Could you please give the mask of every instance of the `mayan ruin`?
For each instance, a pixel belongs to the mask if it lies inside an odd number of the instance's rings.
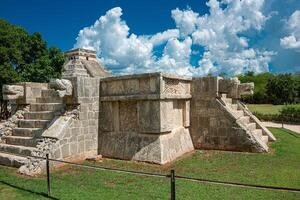
[[[19,172],[26,174],[33,174],[40,173],[43,169],[44,161],[37,159],[18,156],[13,154],[44,156],[48,152],[51,158],[69,161],[83,160],[90,157],[100,155],[104,157],[146,162],[160,164],[170,163],[184,154],[197,149],[208,149],[253,152],[269,152],[268,143],[276,140],[272,134],[239,100],[242,95],[248,95],[252,94],[254,87],[253,83],[242,83],[236,78],[224,79],[220,77],[189,77],[157,72],[153,73],[117,76],[108,72],[97,60],[95,51],[80,49],[74,49],[64,53],[67,59],[65,64],[62,79],[54,79],[47,83],[38,83],[24,82],[16,84],[3,86],[3,97],[11,103],[14,114],[6,121],[0,145],[0,164],[19,168]]]

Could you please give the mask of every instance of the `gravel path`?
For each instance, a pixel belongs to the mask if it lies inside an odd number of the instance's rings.
[[[283,127],[290,130],[300,134],[300,125],[299,125],[283,124]],[[269,122],[262,122],[264,126],[269,127],[281,128],[282,126],[282,124],[281,123]]]

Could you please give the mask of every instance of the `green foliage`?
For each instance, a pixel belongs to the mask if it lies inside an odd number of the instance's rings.
[[[293,105],[288,105],[282,108],[282,110],[280,110],[280,117],[284,120],[282,121],[287,121],[300,123],[300,104],[295,104]]]
[[[244,75],[241,75],[238,77],[241,82],[244,83],[250,82],[254,82],[255,87],[254,88],[254,94],[251,96],[249,96],[243,97],[243,101],[247,102],[248,103],[257,103],[259,104],[264,103],[268,103],[268,97],[267,97],[265,88],[267,84],[269,79],[274,76],[273,74],[269,73],[254,74],[253,72],[249,72]]]
[[[255,87],[254,88],[254,94],[251,96],[246,96],[242,98],[242,101],[252,104],[267,104],[265,103],[279,104],[294,103],[299,102],[300,92],[300,74],[291,75],[293,74],[279,74],[277,75],[269,73],[265,73],[255,74],[252,71],[247,73],[239,76],[239,80],[243,83],[250,82],[254,82]]]
[[[2,98],[2,84],[13,83],[21,81],[40,82],[46,82],[53,78],[59,78],[61,75],[64,59],[63,55],[59,49],[55,48],[48,48],[40,33],[34,33],[31,35],[26,32],[23,28],[10,24],[4,20],[0,19],[0,92],[0,101]]]
[[[266,94],[268,95],[269,101],[270,102],[274,104],[277,104],[294,103],[297,95],[296,86],[296,81],[292,75],[290,74],[280,74],[278,75],[270,78],[266,86]]]

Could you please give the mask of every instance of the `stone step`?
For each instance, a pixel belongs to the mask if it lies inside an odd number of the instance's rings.
[[[3,165],[13,167],[19,167],[25,164],[27,160],[27,158],[25,157],[18,156],[10,154],[0,152],[0,164]]]
[[[240,117],[241,122],[245,124],[251,123],[250,122],[250,117],[248,116],[244,116]]]
[[[6,144],[15,145],[21,146],[34,147],[36,146],[37,142],[36,138],[30,137],[13,136],[5,136],[4,138],[6,142]]]
[[[31,120],[25,119],[27,120],[19,120],[18,125],[21,128],[45,128],[50,121],[51,120]]]
[[[238,105],[236,104],[231,104],[232,111],[233,110],[238,110]]]
[[[30,156],[32,151],[36,149],[37,148],[24,146],[19,146],[7,144],[0,144],[0,152],[6,152],[14,154],[19,154],[27,156]]]
[[[12,131],[12,136],[16,136],[31,137],[37,137],[41,136],[41,135],[43,131],[43,129],[41,128],[14,128]]]
[[[224,98],[224,101],[228,104],[232,104],[232,98]]]
[[[28,112],[24,113],[24,118],[27,119],[36,119],[47,120],[51,120],[55,117],[55,113],[51,111],[35,111],[37,112],[30,111],[32,112]]]
[[[268,136],[264,135],[262,136],[262,140],[266,145],[268,142]]]
[[[53,89],[50,89],[46,90],[42,90],[41,93],[41,97],[44,98],[59,98],[58,92]]]
[[[54,97],[56,98],[52,97],[54,98],[36,98],[36,102],[39,103],[63,103],[63,99],[59,97]]]
[[[30,104],[30,111],[36,112],[37,111],[56,111],[60,110],[64,108],[64,104],[60,103],[33,103],[35,104]]]
[[[260,138],[262,138],[263,134],[262,136],[262,129],[256,129],[252,132]]]
[[[247,127],[250,131],[254,131],[256,128],[256,123],[249,123],[248,122]]]
[[[237,117],[238,118],[243,117],[244,116],[244,112],[241,110],[235,110],[237,111],[233,111],[233,115]]]

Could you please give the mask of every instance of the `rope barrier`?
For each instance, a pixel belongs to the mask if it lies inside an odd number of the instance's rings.
[[[296,188],[283,187],[271,186],[253,184],[234,182],[226,181],[214,180],[198,178],[187,177],[187,176],[174,175],[175,178],[189,181],[205,183],[230,186],[245,188],[262,189],[267,190],[293,192],[300,193],[300,189]],[[90,168],[88,169],[104,170],[123,173],[138,175],[148,176],[155,177],[171,177],[171,175],[169,174],[164,174],[145,172],[129,170],[114,168],[104,167],[100,166],[90,165],[75,163],[67,161],[59,160],[50,158],[47,160],[55,162],[63,163],[79,167]],[[47,159],[45,157],[33,156],[26,156],[19,154],[14,154],[1,151],[0,152],[2,152],[8,154],[24,157],[28,158],[29,157],[45,160]]]

